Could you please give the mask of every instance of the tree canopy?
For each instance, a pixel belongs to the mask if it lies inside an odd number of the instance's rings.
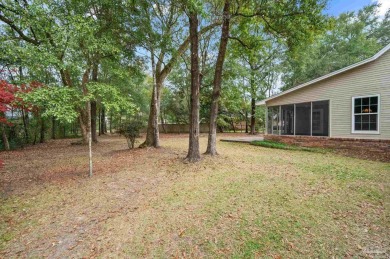
[[[82,142],[87,142],[87,133],[91,129],[93,141],[98,141],[97,134],[120,131],[125,121],[142,121],[146,126],[146,140],[142,146],[159,146],[159,123],[209,123],[215,131],[234,130],[237,123],[244,123],[247,132],[256,133],[264,128],[263,110],[255,107],[255,101],[359,61],[372,55],[390,42],[390,11],[380,17],[377,4],[371,4],[356,12],[349,12],[333,17],[323,14],[328,2],[323,0],[271,1],[220,1],[144,0],[140,1],[42,0],[17,1],[5,0],[0,3],[0,45],[1,107],[3,137],[16,138],[23,136],[17,143],[23,145],[46,139],[73,135],[82,137]],[[199,80],[199,92],[192,87]],[[195,55],[198,59],[194,67]],[[196,49],[190,48],[197,43]],[[191,121],[194,116],[197,122]],[[197,38],[195,42],[191,35]]]

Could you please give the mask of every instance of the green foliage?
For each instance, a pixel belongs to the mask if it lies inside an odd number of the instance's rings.
[[[119,133],[125,137],[127,141],[129,149],[133,149],[134,148],[135,140],[140,136],[140,132],[145,126],[145,125],[142,121],[138,120],[129,120],[131,121],[125,123],[122,125],[120,130]]]
[[[390,43],[389,36],[390,28],[389,24],[390,18],[390,12],[386,15],[384,19],[380,20],[377,14],[377,5],[370,5],[355,13],[353,12],[343,13],[338,17],[330,20],[331,27],[321,34],[316,37],[313,43],[309,44],[300,44],[294,51],[289,53],[288,59],[283,64],[284,68],[283,79],[284,84],[283,91],[296,85],[310,80],[360,61],[373,55],[384,46]]]
[[[8,80],[17,85],[34,80],[49,86],[21,96],[23,100],[39,108],[39,112],[30,112],[26,116],[32,124],[26,126],[36,133],[40,123],[49,124],[50,120],[40,120],[53,116],[58,122],[75,125],[76,118],[80,116],[86,122],[86,102],[96,101],[97,110],[104,110],[110,117],[110,121],[120,125],[123,117],[136,117],[145,121],[149,111],[152,83],[150,72],[154,71],[158,82],[166,87],[161,92],[160,120],[170,123],[188,123],[190,92],[188,37],[188,11],[195,11],[199,14],[201,35],[199,44],[202,81],[200,92],[200,115],[202,123],[207,123],[210,110],[214,70],[218,48],[222,1],[173,1],[169,0],[115,1],[57,1],[41,0],[25,1],[23,5],[16,1],[4,0],[1,5],[0,29],[1,53],[0,64],[10,72],[6,75]],[[235,123],[247,120],[251,115],[251,101],[265,98],[275,92],[282,84],[286,88],[360,60],[374,53],[382,46],[389,43],[390,27],[390,11],[380,20],[376,14],[377,6],[371,5],[356,13],[343,14],[336,18],[328,18],[322,13],[326,0],[270,1],[249,1],[231,1],[231,31],[226,60],[224,64],[222,90],[220,99],[218,124],[220,128],[229,128]],[[264,111],[257,107],[255,116],[260,132],[264,125]],[[147,67],[153,52],[155,68]],[[210,24],[212,29],[201,31]],[[18,126],[22,125],[22,120],[17,120]]]
[[[18,95],[23,99],[24,102],[29,103],[42,109],[41,115],[44,117],[54,117],[59,120],[65,122],[72,122],[78,117],[78,113],[77,109],[87,100],[81,95],[81,93],[74,88],[51,86],[53,87],[44,87],[36,89],[30,92]]]
[[[97,82],[90,82],[87,87],[88,87],[89,93],[92,96],[91,99],[100,99],[105,108],[109,111],[118,112],[124,111],[128,114],[133,114],[136,109],[130,94],[125,95],[115,86],[108,84]]]

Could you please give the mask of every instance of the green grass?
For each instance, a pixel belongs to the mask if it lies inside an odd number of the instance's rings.
[[[301,151],[314,152],[321,153],[325,153],[331,151],[328,149],[316,148],[304,147],[293,145],[289,145],[284,143],[272,141],[264,140],[262,141],[255,141],[251,142],[251,145],[264,147],[269,148],[281,149],[286,150]]]
[[[93,178],[78,178],[74,181],[52,182],[22,189],[21,194],[12,194],[2,203],[0,212],[0,257],[79,257],[162,258],[174,257],[191,258],[334,258],[350,257],[363,258],[372,256],[363,252],[370,249],[382,250],[389,247],[389,198],[390,164],[343,157],[332,153],[305,152],[307,150],[272,150],[244,144],[219,142],[218,149],[219,155],[215,157],[204,156],[200,162],[186,165],[182,160],[186,153],[187,138],[162,139],[163,148],[157,149],[137,149],[108,156],[112,150],[126,149],[125,140],[119,138],[117,146],[110,140],[97,147],[95,151],[96,173]],[[40,171],[52,172],[65,156],[55,157],[57,151],[51,151],[45,158]],[[87,162],[80,159],[84,155],[76,152],[80,147],[71,146],[66,149],[66,161],[74,167]],[[25,168],[18,158],[8,162],[13,173],[24,172]],[[100,173],[99,165],[111,168],[107,173]],[[201,138],[201,149],[205,150],[207,138]],[[34,150],[30,150],[23,155],[34,157]],[[66,174],[62,169],[59,173]]]

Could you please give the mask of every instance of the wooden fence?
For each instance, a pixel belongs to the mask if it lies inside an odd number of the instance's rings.
[[[176,134],[185,133],[189,133],[189,124],[159,124],[159,131],[162,133],[178,133]],[[202,123],[198,126],[200,126],[200,133],[208,133],[209,129],[209,125],[205,123]]]

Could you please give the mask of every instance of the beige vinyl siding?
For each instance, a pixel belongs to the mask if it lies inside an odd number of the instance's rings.
[[[340,74],[289,93],[265,102],[267,106],[281,105],[314,101],[325,100],[330,100],[330,137],[351,138],[382,139],[390,139],[390,51],[388,51],[376,60]],[[380,95],[379,134],[366,134],[352,133],[352,97],[374,95]]]

